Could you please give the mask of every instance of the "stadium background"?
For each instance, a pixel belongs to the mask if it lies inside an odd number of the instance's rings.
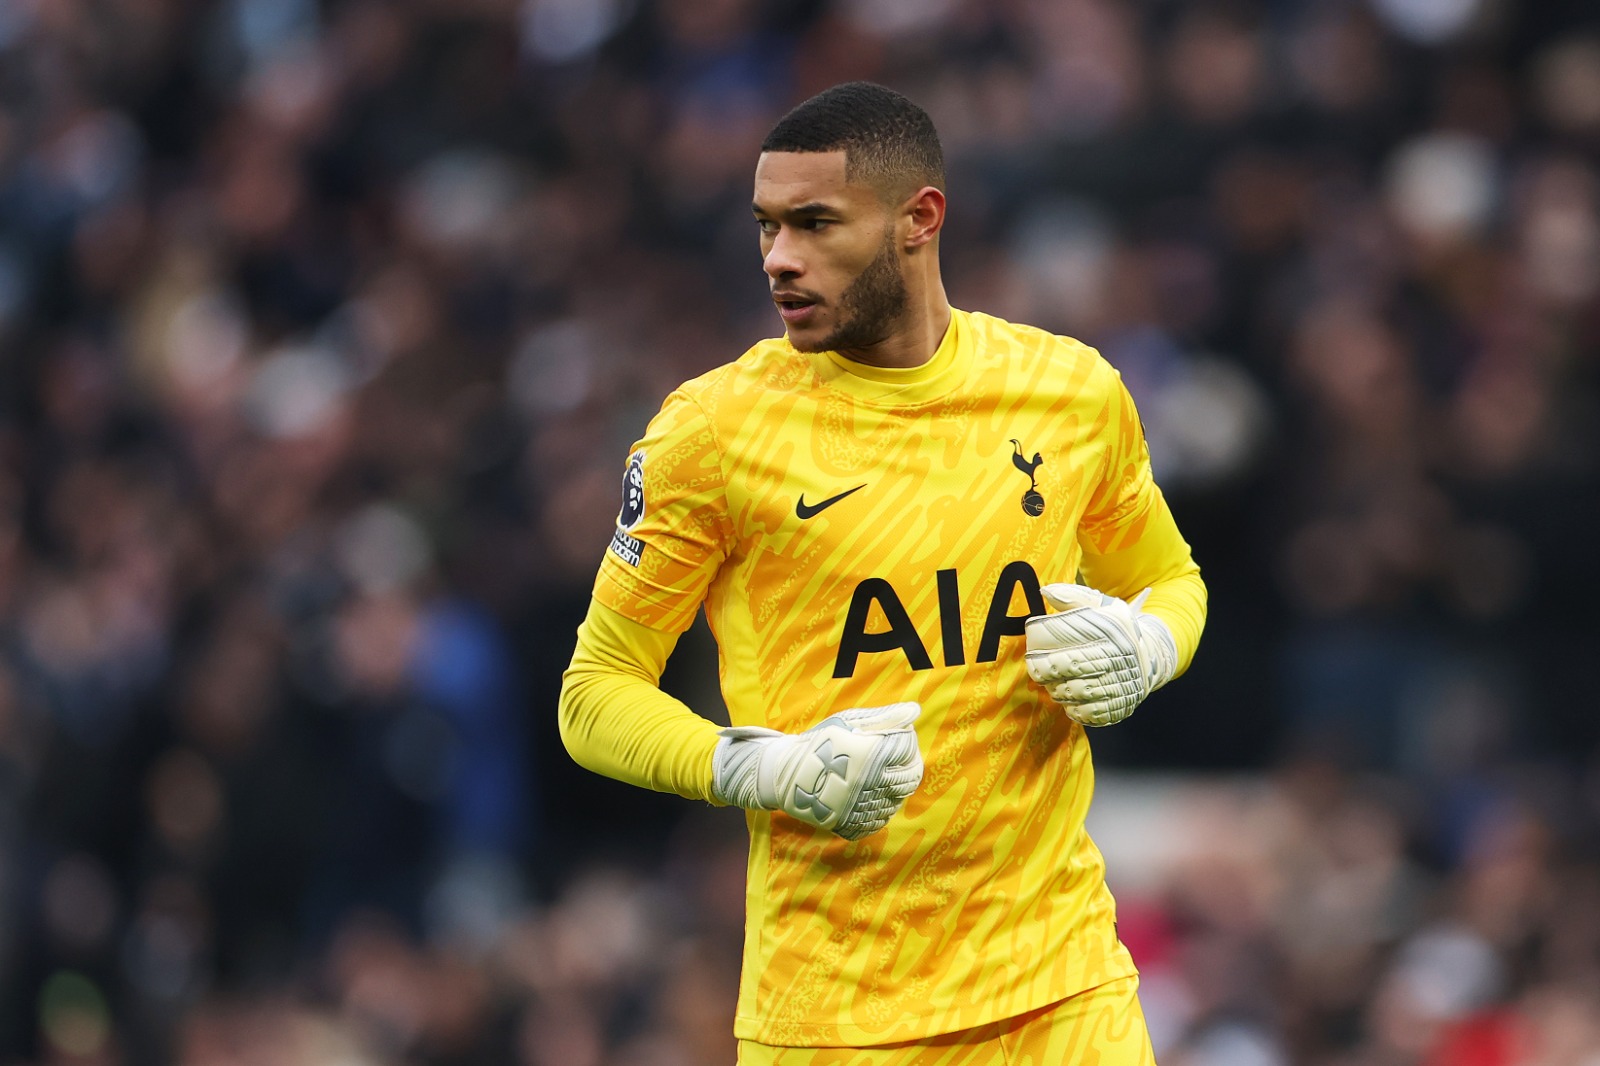
[[[618,502],[624,451],[669,388],[776,332],[747,211],[755,145],[788,105],[840,79],[884,80],[927,105],[946,140],[952,208],[942,250],[953,301],[1086,338],[1120,368],[1142,408],[1160,477],[1212,587],[1212,618],[1195,669],[1126,724],[1093,737],[1104,780],[1097,819],[1163,1062],[1172,1066],[1591,1066],[1600,1060],[1600,733],[1594,674],[1600,526],[1600,42],[1591,8],[1509,0],[1279,0],[1261,4],[1043,0],[3,0],[0,10],[0,1063],[210,1066],[679,1066],[729,1062],[742,887],[740,819],[588,776],[566,761],[553,726],[556,690]],[[714,713],[713,652],[697,630],[669,673],[669,686]]]

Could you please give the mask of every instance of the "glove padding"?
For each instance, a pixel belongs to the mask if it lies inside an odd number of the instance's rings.
[[[714,793],[722,802],[750,809],[776,810],[853,841],[882,829],[922,781],[923,763],[913,725],[920,713],[920,704],[906,702],[877,707],[845,710],[796,735],[753,726],[723,728],[713,759]]]
[[[1144,698],[1171,679],[1176,670],[1177,650],[1169,628],[1157,618],[1140,610],[1151,592],[1147,589],[1130,602],[1081,585],[1058,583],[1040,589],[1047,603],[1058,612],[1030,617],[1025,624],[1027,644],[1026,667],[1033,680],[1046,688],[1072,719],[1086,726],[1108,726],[1127,718]]]

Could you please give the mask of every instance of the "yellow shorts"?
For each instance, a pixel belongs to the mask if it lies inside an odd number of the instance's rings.
[[[1137,995],[1138,977],[1129,975],[1016,1018],[922,1040],[859,1049],[776,1047],[740,1040],[738,1066],[1155,1066],[1154,1054]]]

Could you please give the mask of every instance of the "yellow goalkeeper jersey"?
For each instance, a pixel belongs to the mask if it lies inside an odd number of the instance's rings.
[[[1083,827],[1094,783],[1086,735],[1025,675],[1023,620],[1045,611],[1040,583],[1084,579],[1120,596],[1155,586],[1148,608],[1170,624],[1186,667],[1204,622],[1204,586],[1152,478],[1138,415],[1116,372],[1084,344],[959,309],[932,360],[910,371],[874,368],[771,340],[673,392],[627,459],[624,505],[594,588],[596,603],[652,631],[682,632],[702,605],[719,647],[721,684],[733,723],[800,732],[841,709],[915,700],[924,708],[916,727],[926,766],[924,782],[885,831],[852,843],[780,814],[751,811],[745,954],[735,1033],[741,1038],[785,1046],[865,1046],[922,1038],[1015,1016],[1135,971],[1117,936],[1101,857]],[[685,730],[693,744],[692,785],[654,785],[708,797],[710,773],[705,731]]]

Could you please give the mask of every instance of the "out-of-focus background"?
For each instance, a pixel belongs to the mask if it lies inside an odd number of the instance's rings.
[[[1600,28],[1593,5],[1507,0],[1275,0],[1271,3],[1071,0],[0,0],[0,1063],[102,1066],[698,1066],[732,1062],[744,847],[740,817],[591,777],[567,762],[554,726],[556,691],[617,508],[625,450],[671,387],[776,332],[747,205],[756,145],[786,107],[831,83],[866,76],[907,91],[936,117],[951,167],[945,274],[954,302],[1085,338],[1119,367],[1141,407],[1158,473],[1212,587],[1212,618],[1195,668],[1126,724],[1093,735],[1102,786],[1095,817],[1163,1063],[1173,1066],[1593,1066],[1600,1061],[1600,628]],[[671,689],[716,714],[713,648],[696,629],[668,674]]]

